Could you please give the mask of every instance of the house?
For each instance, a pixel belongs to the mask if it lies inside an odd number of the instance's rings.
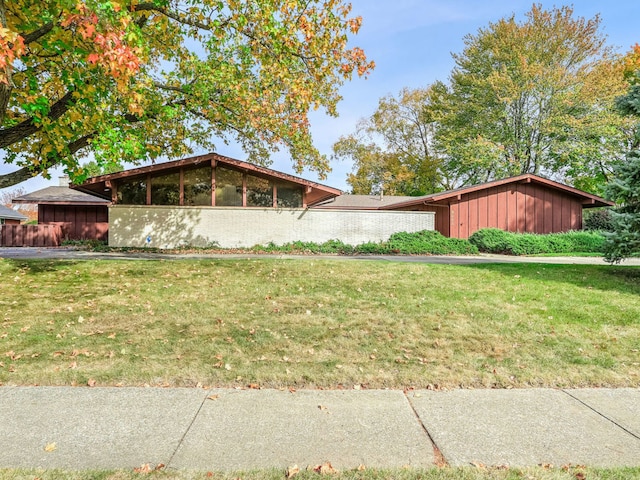
[[[409,197],[343,196],[317,206],[317,208],[328,209],[366,208],[380,210],[405,211],[429,211],[435,213],[435,229],[445,236],[456,238],[467,238],[476,231],[483,228],[497,228],[512,232],[545,234],[582,229],[582,209],[587,208],[613,206],[613,202],[563,184],[532,174],[524,174],[517,176],[420,197]]]
[[[156,164],[92,178],[80,185],[71,186],[74,190],[109,201],[109,246],[123,246],[173,248],[183,245],[196,246],[218,246],[226,248],[247,247],[272,243],[281,244],[297,241],[320,242],[336,239],[352,245],[385,240],[392,234],[401,231],[413,232],[433,228],[435,215],[431,212],[413,211],[404,212],[345,209],[338,212],[313,208],[317,205],[342,195],[340,190],[295,176],[213,153],[176,161]]]
[[[295,176],[212,153],[205,155],[141,167],[91,178],[79,185],[51,187],[17,198],[16,203],[38,203],[39,223],[62,225],[66,238],[107,238],[111,246],[175,248],[181,246],[217,246],[228,248],[287,243],[298,241],[319,243],[336,238],[350,245],[387,240],[393,233],[404,231],[436,230],[448,237],[466,238],[481,228],[493,227],[515,232],[548,233],[582,229],[582,208],[612,206],[611,202],[596,196],[539,176],[528,174],[420,197],[345,195],[340,190]]]
[[[22,222],[28,220],[28,217],[13,209],[7,207],[3,205],[0,205],[0,226],[5,224],[10,225],[18,225]]]
[[[69,177],[61,177],[59,186],[51,186],[13,199],[13,203],[22,204],[38,204],[38,225],[60,225],[62,238],[70,240],[83,240],[88,239],[107,240],[108,226],[108,206],[111,202],[106,199],[69,188]]]

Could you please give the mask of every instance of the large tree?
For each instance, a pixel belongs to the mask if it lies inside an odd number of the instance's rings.
[[[308,110],[322,107],[331,115],[337,115],[338,87],[355,73],[365,76],[373,66],[361,49],[347,47],[348,37],[358,31],[362,19],[350,16],[351,4],[337,0],[0,0],[0,152],[5,162],[17,165],[15,172],[0,176],[0,188],[12,185],[60,165],[79,180],[86,175],[77,161],[91,153],[99,167],[188,154],[196,147],[213,148],[214,139],[239,142],[254,162],[268,163],[269,153],[281,147],[287,148],[298,171],[305,166],[322,174],[328,170],[328,161],[313,146],[309,130]]]
[[[435,87],[429,88],[403,89],[396,98],[390,95],[380,99],[376,111],[368,118],[359,120],[355,133],[341,137],[333,146],[334,158],[353,161],[354,167],[347,180],[355,194],[376,194],[382,191],[391,195],[421,195],[442,190],[448,183],[441,168],[441,161],[435,151],[433,143],[436,121],[434,114],[430,108],[432,96],[437,93]]]
[[[615,201],[618,206],[612,213],[613,225],[613,232],[607,235],[607,241],[605,245],[605,259],[612,263],[616,263],[627,257],[640,254],[640,134],[635,140],[625,160],[617,166],[614,177],[607,186],[606,193],[611,200]],[[627,56],[626,69],[626,77],[631,84],[627,94],[617,99],[617,107],[621,114],[628,116],[637,122],[640,117],[640,46],[636,45],[631,54]]]
[[[546,10],[535,4],[521,23],[512,16],[490,24],[473,35],[466,35],[463,53],[454,55],[455,67],[451,75],[448,94],[440,97],[443,115],[438,133],[438,143],[448,158],[449,165],[457,170],[469,183],[524,173],[541,173],[554,176],[580,187],[596,190],[602,187],[611,174],[614,165],[620,161],[631,137],[632,122],[618,115],[614,107],[614,98],[623,93],[626,87],[622,72],[622,63],[606,44],[598,16],[591,19],[575,18],[571,6]]]

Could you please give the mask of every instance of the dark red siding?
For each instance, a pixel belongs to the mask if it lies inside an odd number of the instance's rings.
[[[9,247],[44,247],[59,246],[62,239],[62,230],[60,226],[56,225],[5,225],[0,226],[0,246]]]
[[[446,215],[445,209],[432,207],[428,209],[436,212],[436,229],[445,235],[457,238],[466,238],[481,228],[498,228],[509,231],[524,233],[550,233],[582,229],[582,205],[578,198],[565,193],[551,190],[540,185],[529,183],[520,183],[511,185],[501,185],[461,195],[459,201],[452,200],[449,206],[450,212]],[[450,225],[444,225],[449,218],[451,221]]]
[[[108,210],[107,206],[99,205],[44,205],[42,204],[38,206],[38,223],[46,225],[59,225],[62,227],[63,237],[70,240],[87,240],[91,239],[100,240],[107,240],[108,232]]]
[[[540,234],[582,229],[582,204],[578,198],[563,192],[555,191],[533,183],[519,183],[510,185],[501,185],[460,195],[460,201],[454,197],[436,204],[418,205],[404,207],[400,210],[435,211],[435,229],[444,235],[456,238],[467,238],[476,231],[483,228],[497,228],[514,232]]]

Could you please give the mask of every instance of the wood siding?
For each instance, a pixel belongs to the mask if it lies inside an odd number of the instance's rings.
[[[447,228],[440,229],[441,223],[436,219],[436,227],[443,235],[447,230],[452,238],[467,238],[476,231],[483,228],[498,228],[509,231],[523,233],[536,233],[543,234],[582,229],[582,205],[579,199],[571,195],[556,191],[531,183],[516,183],[511,185],[503,185],[461,195],[459,200],[452,200],[449,206],[451,223]]]
[[[42,225],[59,225],[62,229],[62,234],[64,239],[75,240],[97,240],[106,241],[108,238],[108,210],[107,206],[81,205],[38,205],[38,223]]]
[[[5,225],[0,226],[0,246],[7,247],[48,247],[59,246],[63,238],[62,227],[58,225]]]

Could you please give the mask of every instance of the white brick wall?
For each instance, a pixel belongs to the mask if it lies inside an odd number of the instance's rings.
[[[148,246],[162,248],[171,248],[183,245],[204,246],[214,243],[224,248],[249,247],[256,245],[265,245],[271,242],[279,245],[295,241],[323,242],[337,238],[347,244],[356,245],[370,241],[386,241],[391,234],[402,231],[412,232],[424,230],[434,230],[434,212],[427,212],[284,209],[217,207],[116,206],[109,207],[109,246]]]

